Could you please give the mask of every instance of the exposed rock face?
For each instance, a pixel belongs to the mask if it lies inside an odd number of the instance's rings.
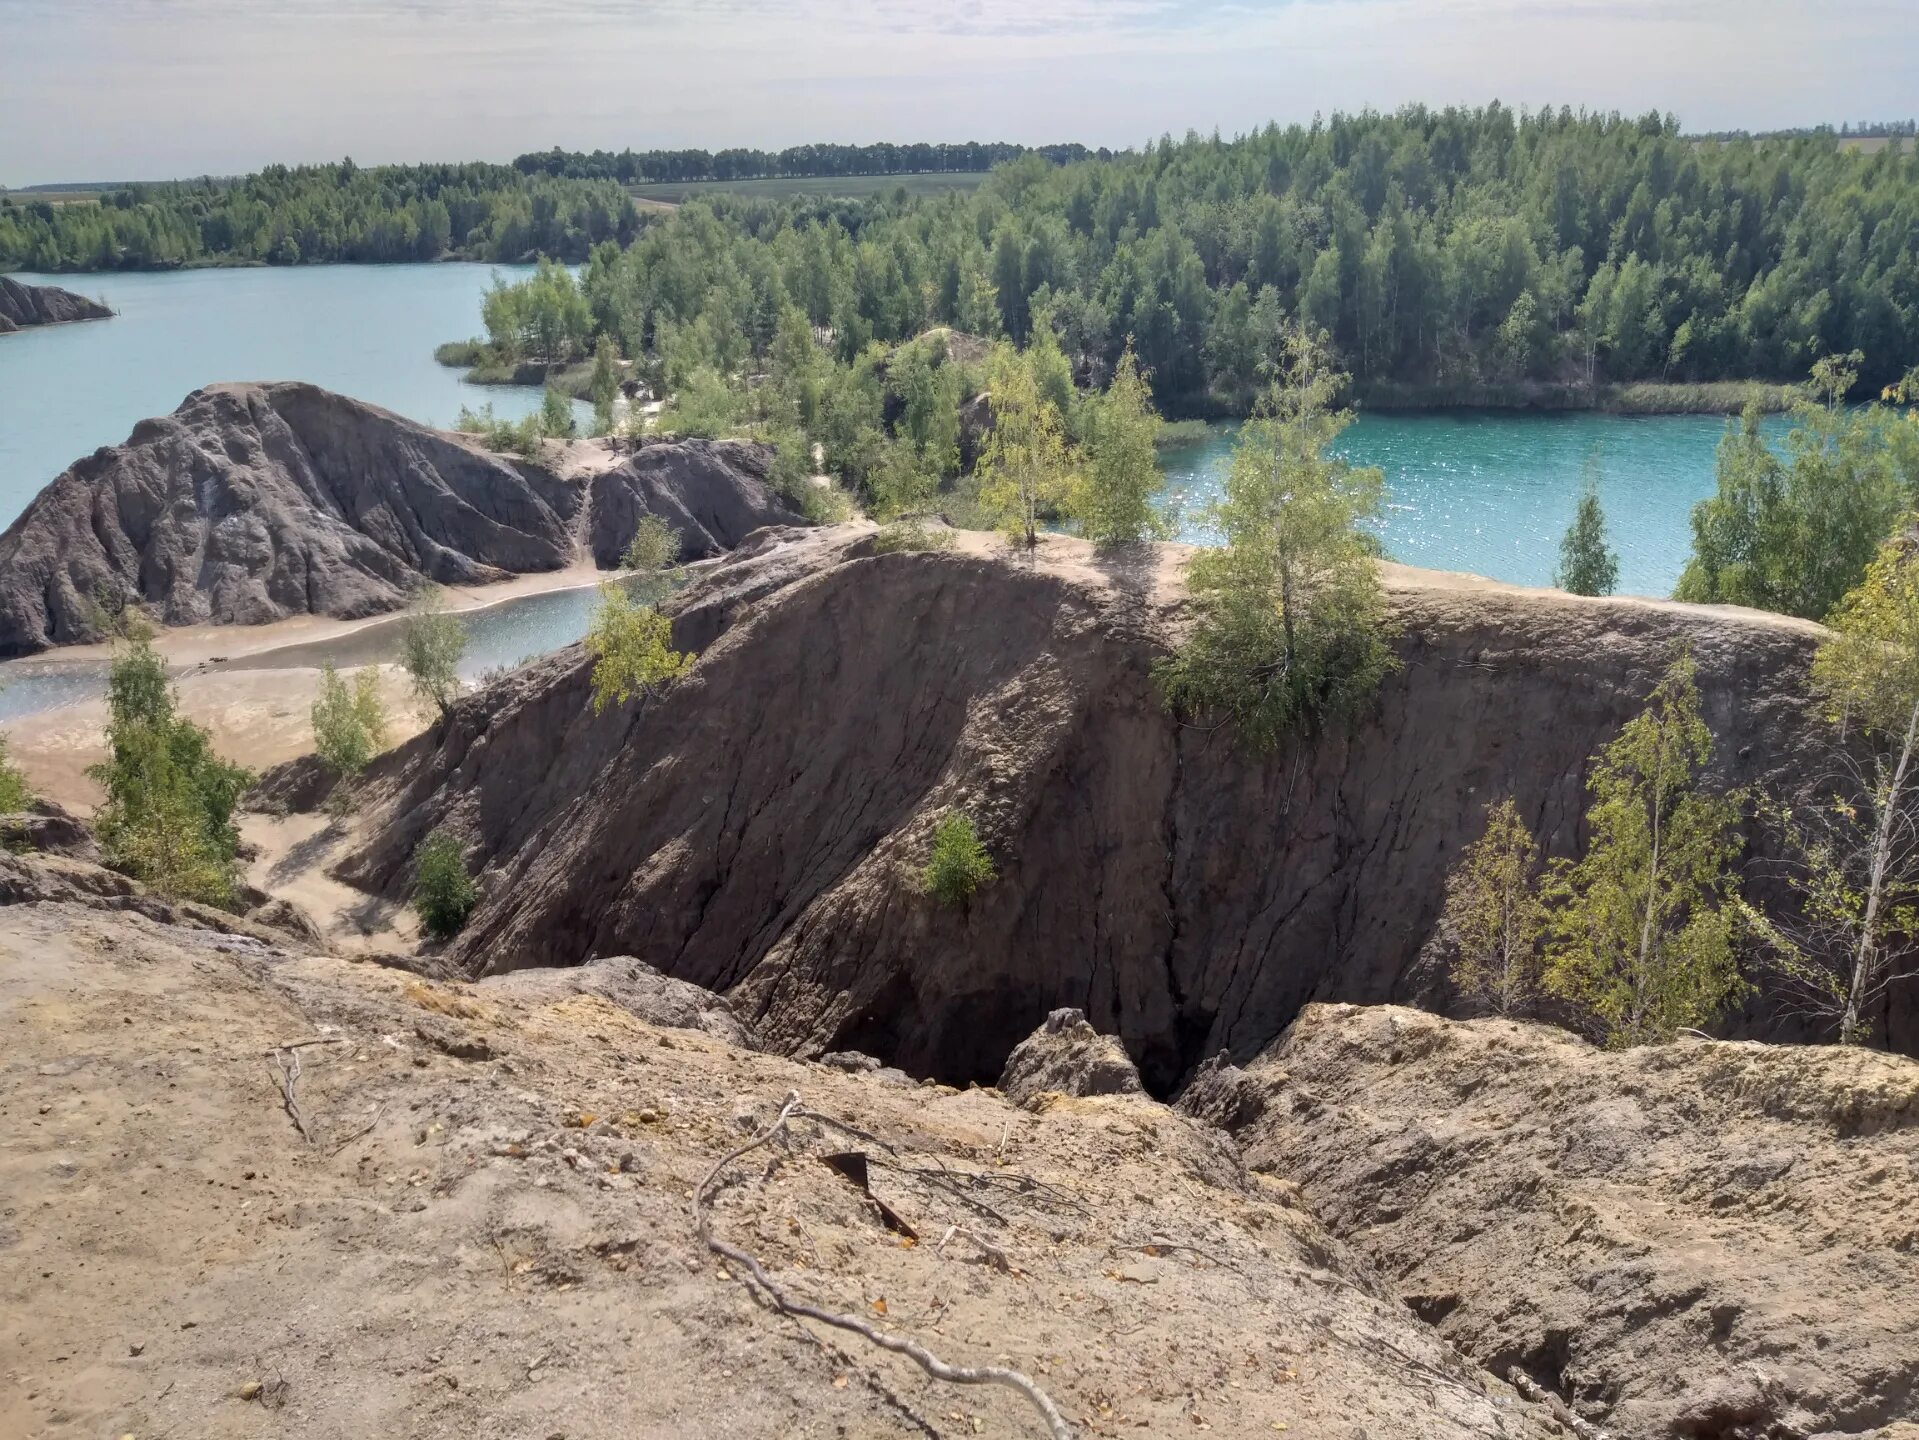
[[[103,304],[60,288],[49,286],[30,286],[0,275],[0,334],[7,334],[27,327],[87,320],[110,318],[114,312]]]
[[[767,532],[688,593],[674,623],[676,644],[705,654],[663,697],[594,715],[584,657],[566,651],[459,705],[449,725],[382,760],[369,784],[372,841],[339,872],[346,881],[401,899],[414,845],[441,822],[468,837],[485,898],[449,955],[470,974],[624,954],[732,997],[770,1048],[809,1055],[856,1048],[920,1074],[992,1082],[1012,1048],[1053,1009],[1071,1004],[1124,1043],[1149,1087],[1164,1089],[1219,1049],[1250,1059],[1311,1000],[1451,1002],[1444,978],[1420,963],[1453,861],[1482,828],[1485,805],[1510,793],[1551,854],[1581,845],[1586,761],[1640,707],[1676,643],[1691,645],[1716,746],[1714,778],[1792,792],[1826,726],[1802,695],[1817,627],[1749,612],[1627,599],[1592,600],[1389,568],[1405,666],[1385,684],[1374,719],[1298,753],[1250,759],[1223,733],[1175,723],[1149,675],[1181,617],[1170,546],[1109,575],[1079,542],[1050,539],[1033,565],[976,536],[945,553],[864,554],[869,529]],[[973,816],[1000,874],[960,911],[937,905],[916,887],[937,818],[955,805]],[[1873,1023],[1898,1048],[1919,1040],[1909,992]],[[1729,1030],[1771,1036],[1796,1033],[1761,995]]]
[[[0,815],[0,849],[12,852],[27,850],[56,855],[93,864],[102,863],[101,849],[88,826],[61,806],[51,801],[35,800],[25,813]]]
[[[1690,1041],[1611,1054],[1547,1026],[1491,1020],[1461,1023],[1398,1007],[1309,1006],[1275,1049],[1245,1071],[1209,1065],[1190,1086],[1180,1108],[1229,1127],[1254,1167],[1296,1181],[1321,1220],[1372,1258],[1411,1306],[1470,1356],[1502,1376],[1515,1365],[1620,1436],[1763,1437],[1866,1432],[1919,1414],[1919,1063],[1859,1050]]]
[[[724,998],[686,982],[672,979],[629,956],[596,959],[580,966],[517,971],[484,979],[480,987],[485,993],[534,1002],[549,1001],[579,994],[597,995],[651,1025],[699,1031],[741,1048],[756,1048],[752,1035]]]
[[[1029,1106],[1045,1094],[1062,1094],[1076,1097],[1144,1093],[1137,1070],[1117,1041],[1096,1031],[1078,1009],[1062,1008],[1051,1013],[1043,1025],[1011,1052],[998,1086],[1014,1103]]]
[[[804,517],[788,506],[768,484],[773,451],[757,442],[692,440],[648,442],[591,480],[589,544],[594,560],[603,568],[617,567],[639,521],[647,513],[661,517],[680,534],[682,561],[706,558],[737,546],[746,535],[766,525],[804,524]]]
[[[324,957],[261,960],[222,937],[59,905],[0,908],[0,1115],[8,1364],[34,1379],[7,1392],[5,1433],[209,1437],[296,1433],[303,1440],[567,1435],[568,1440],[861,1440],[929,1434],[1025,1440],[1047,1433],[1027,1401],[1004,1385],[950,1386],[850,1335],[826,1354],[744,1289],[699,1241],[688,1197],[797,1090],[808,1108],[871,1138],[798,1122],[786,1141],[727,1166],[713,1187],[712,1234],[753,1254],[796,1301],[877,1318],[956,1365],[1006,1365],[1033,1376],[1082,1436],[1268,1440],[1567,1440],[1548,1413],[1459,1357],[1298,1204],[1292,1188],[1242,1171],[1215,1134],[1141,1098],[1023,1113],[992,1091],[889,1084],[658,1028],[592,995],[550,1004]],[[263,1049],[310,1037],[296,1091],[306,1139],[279,1095]],[[840,1164],[852,1148],[872,1157],[863,1186]],[[884,1224],[887,1212],[920,1233],[911,1247]]]
[[[693,442],[650,446],[624,461],[594,449],[592,466],[555,444],[564,471],[488,453],[473,444],[307,384],[220,384],[194,393],[170,417],[140,422],[125,445],[101,449],[58,476],[0,538],[0,656],[99,638],[97,594],[141,604],[164,624],[255,624],[307,613],[350,619],[398,609],[418,582],[480,584],[516,573],[559,569],[589,552],[615,564],[641,510],[653,509],[681,528],[689,559],[733,545],[762,523],[797,519],[764,484],[765,460],[758,446]]]

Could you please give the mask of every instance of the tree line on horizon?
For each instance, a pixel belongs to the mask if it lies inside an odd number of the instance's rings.
[[[100,206],[0,203],[0,264],[59,269],[231,260],[422,259],[445,235],[445,252],[474,258],[620,261],[619,310],[600,317],[630,358],[655,348],[658,333],[706,324],[719,346],[763,354],[785,302],[834,335],[843,356],[941,324],[1025,344],[1042,316],[1083,379],[1102,384],[1129,343],[1169,414],[1247,413],[1288,323],[1326,332],[1361,395],[1477,393],[1538,383],[1797,381],[1821,355],[1862,351],[1868,391],[1895,381],[1919,349],[1919,155],[1843,148],[1833,131],[1798,139],[1707,142],[1685,136],[1674,118],[1490,106],[1369,112],[1224,139],[1196,135],[1060,165],[1033,151],[998,165],[976,193],[918,198],[895,192],[860,201],[718,197],[643,218],[614,179],[576,179],[497,166],[280,169],[234,184],[116,193]]]
[[[162,269],[205,263],[391,263],[458,258],[506,263],[541,255],[578,263],[599,243],[629,244],[642,227],[639,212],[624,189],[609,180],[562,180],[489,163],[359,167],[349,158],[337,164],[294,167],[274,166],[238,180],[213,179],[133,185],[104,193],[98,203],[55,203],[26,196],[0,195],[0,267],[53,272]]]
[[[1011,143],[967,141],[956,143],[803,144],[774,151],[749,148],[729,148],[713,151],[696,148],[577,152],[555,148],[519,155],[512,166],[523,173],[572,178],[613,179],[625,184],[777,178],[817,178],[905,174],[982,172],[1033,152],[1055,165],[1110,159],[1114,152],[1104,147],[1092,149],[1074,142],[1032,146]]]

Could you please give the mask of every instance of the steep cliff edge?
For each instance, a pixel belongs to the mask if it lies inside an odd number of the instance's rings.
[[[1322,1222],[1369,1257],[1410,1306],[1468,1355],[1503,1377],[1516,1367],[1619,1436],[1771,1440],[1919,1422],[1919,1248],[1919,1063],[1854,1049],[1697,1041],[1607,1053],[1549,1026],[1494,1020],[1457,1022],[1398,1007],[1313,1006],[1249,1069],[1206,1066],[1180,1106],[1231,1131],[1253,1168],[1295,1181]]]
[[[111,318],[114,312],[103,304],[60,288],[51,286],[29,286],[5,276],[0,276],[0,336],[29,327],[98,319]]]
[[[977,536],[950,553],[871,555],[868,529],[768,532],[718,566],[677,611],[677,642],[705,653],[686,679],[645,705],[593,714],[585,659],[574,649],[462,703],[448,726],[388,757],[371,785],[370,841],[338,871],[351,884],[401,896],[415,844],[435,824],[450,824],[470,842],[485,898],[448,958],[470,974],[622,954],[731,996],[770,1046],[795,1053],[865,1050],[919,1073],[990,1082],[1012,1048],[1053,1009],[1071,1005],[1126,1044],[1149,1088],[1163,1090],[1215,1051],[1255,1056],[1312,1000],[1450,1002],[1444,978],[1421,961],[1458,850],[1479,833],[1486,804],[1510,794],[1553,854],[1580,846],[1587,759],[1637,710],[1676,644],[1692,648],[1716,741],[1716,779],[1792,792],[1824,732],[1803,686],[1818,628],[1751,612],[1628,599],[1592,600],[1388,567],[1404,663],[1358,730],[1261,761],[1238,752],[1229,734],[1181,724],[1160,705],[1149,672],[1182,623],[1176,547],[1153,547],[1112,568],[1075,540],[1049,539],[1030,563]],[[950,805],[973,815],[1000,873],[962,909],[947,909],[917,891],[933,824]],[[1728,1025],[1736,1035],[1796,1035],[1763,994]],[[1909,1049],[1919,1036],[1909,995],[1874,1030]]]
[[[475,585],[516,573],[557,570],[589,555],[613,565],[640,512],[660,513],[680,530],[686,557],[711,556],[762,525],[799,519],[765,483],[767,460],[757,445],[697,441],[648,445],[631,454],[594,442],[549,446],[541,464],[488,453],[471,442],[304,383],[215,385],[194,393],[170,416],[141,422],[124,445],[100,449],[56,478],[0,538],[0,657],[100,638],[96,596],[142,605],[162,624],[258,624],[304,613],[351,619],[397,609],[420,580]]]

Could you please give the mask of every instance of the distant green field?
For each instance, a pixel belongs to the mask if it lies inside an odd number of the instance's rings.
[[[96,203],[102,192],[97,190],[74,189],[70,190],[42,190],[9,192],[16,204],[44,203],[54,205]]]
[[[758,198],[786,198],[804,196],[835,198],[863,198],[903,188],[909,195],[934,195],[975,190],[985,179],[987,172],[950,172],[830,177],[774,177],[728,181],[664,182],[630,186],[630,192],[639,200],[675,204],[699,194],[726,194]]]

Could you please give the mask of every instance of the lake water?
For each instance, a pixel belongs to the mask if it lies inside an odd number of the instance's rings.
[[[437,344],[481,333],[480,301],[495,272],[517,277],[525,268],[459,264],[415,265],[183,270],[163,273],[108,273],[62,276],[15,275],[21,282],[55,284],[106,302],[120,312],[110,320],[29,330],[0,338],[0,527],[11,522],[39,490],[75,460],[101,446],[124,442],[137,420],[172,412],[190,392],[212,382],[244,380],[307,380],[431,424],[450,425],[462,407],[488,404],[514,420],[538,408],[541,396],[533,389],[471,386],[432,359]]]
[[[98,296],[121,312],[110,320],[0,336],[0,524],[9,523],[39,489],[79,456],[124,440],[138,419],[170,412],[194,389],[221,380],[305,379],[433,424],[448,425],[462,407],[489,404],[514,419],[538,407],[537,390],[470,386],[431,358],[435,345],[479,331],[481,298],[495,272],[517,277],[525,268],[436,264],[217,270],[18,278]],[[1713,453],[1724,422],[1713,418],[1485,413],[1362,416],[1340,443],[1350,458],[1385,470],[1389,502],[1379,528],[1388,553],[1405,563],[1473,572],[1516,583],[1548,584],[1590,455],[1600,456],[1603,500],[1620,560],[1623,592],[1669,594],[1689,551],[1689,508],[1713,489]],[[593,598],[591,589],[519,599],[472,615],[468,675],[560,646],[582,635]],[[1179,508],[1185,539],[1208,539],[1198,511],[1215,495],[1230,457],[1234,428],[1222,425],[1200,443],[1164,453],[1168,502]],[[97,667],[26,677],[0,695],[0,719],[99,692]],[[339,663],[389,656],[390,632],[377,632],[325,655]],[[318,663],[314,656],[286,656],[282,663]]]
[[[1470,572],[1517,584],[1550,585],[1561,536],[1571,522],[1589,457],[1599,459],[1601,501],[1620,562],[1621,593],[1668,596],[1690,554],[1690,509],[1714,490],[1714,455],[1726,422],[1717,417],[1624,417],[1592,414],[1530,415],[1490,412],[1362,415],[1338,442],[1346,459],[1382,468],[1387,482],[1386,507],[1376,528],[1390,557],[1414,566]],[[1217,495],[1230,462],[1236,426],[1218,426],[1203,443],[1166,450],[1160,457],[1168,478],[1166,497],[1179,518],[1181,538],[1204,544],[1212,539],[1199,514]]]

